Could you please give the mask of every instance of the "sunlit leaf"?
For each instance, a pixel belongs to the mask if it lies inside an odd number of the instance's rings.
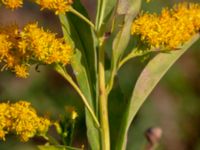
[[[196,35],[179,50],[171,51],[171,53],[161,53],[155,56],[146,66],[139,77],[137,81],[134,89],[129,103],[123,119],[123,125],[120,133],[119,142],[122,142],[118,144],[117,150],[125,149],[128,131],[129,128],[134,118],[138,111],[149,95],[161,79],[175,62],[179,59],[181,55],[183,55],[190,46],[199,39],[199,35]]]
[[[80,88],[83,93],[87,98],[89,103],[91,107],[94,111],[95,113],[95,106],[94,85],[90,84],[93,83],[95,84],[95,80],[96,80],[94,75],[95,73],[95,62],[94,58],[95,49],[95,45],[94,41],[93,34],[90,28],[86,23],[76,16],[67,14],[69,15],[60,15],[60,19],[61,21],[64,34],[64,38],[65,37],[67,41],[69,38],[72,39],[75,47],[75,53],[71,61],[71,65],[73,69],[75,75]],[[99,137],[99,133],[90,114],[89,113],[86,108],[86,118],[87,132],[88,138],[90,145],[93,150],[99,150],[100,148]],[[86,12],[80,2],[81,1],[76,1],[74,8],[81,12],[83,15],[87,13]]]
[[[92,81],[91,84],[96,84],[95,83],[96,79],[94,75],[95,74],[96,62],[95,58],[96,59],[95,55],[96,51],[97,40],[93,31],[90,26],[78,17],[77,17],[73,14],[68,13],[67,15],[70,20],[70,22],[73,26],[73,27],[77,34],[75,39],[79,38],[80,44],[83,46],[81,47],[76,47],[80,50],[81,50],[83,57],[85,57],[85,60],[87,64],[89,70],[88,74]],[[80,0],[76,0],[73,4],[73,8],[77,10],[80,13],[88,18],[90,18],[89,17],[86,10],[82,5],[80,2]],[[96,85],[92,85],[94,86]]]

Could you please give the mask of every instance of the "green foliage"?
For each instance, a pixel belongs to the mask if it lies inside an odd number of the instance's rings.
[[[199,39],[199,35],[195,35],[192,40],[187,43],[179,50],[170,51],[170,53],[161,53],[157,55],[152,59],[151,59],[142,72],[137,81],[130,100],[126,111],[124,115],[124,119],[122,125],[122,129],[120,134],[117,149],[125,149],[126,145],[126,142],[128,134],[128,130],[130,126],[132,121],[140,108],[149,95],[161,79],[169,69],[184,52],[195,42]]]
[[[91,47],[89,46],[95,47],[90,44],[89,42],[94,42],[91,38],[93,33],[91,31],[90,27],[84,22],[80,19],[75,16],[68,16],[60,15],[60,17],[61,23],[63,27],[64,37],[65,37],[67,41],[69,38],[74,41],[76,41],[75,46],[75,52],[71,61],[71,64],[78,83],[84,95],[86,96],[91,107],[95,110],[95,105],[94,107],[95,102],[94,93],[94,86],[91,85],[91,78],[92,71],[90,73],[89,69],[90,67],[87,65],[89,64],[94,66],[95,63],[88,63],[87,61],[95,58],[94,53],[91,53]],[[100,145],[99,142],[99,134],[97,129],[91,116],[86,109],[86,122],[88,129],[87,131],[88,137],[89,142],[92,148],[98,150]],[[92,56],[87,59],[86,58],[86,53],[87,51],[87,56],[91,54]],[[80,38],[83,37],[87,39],[87,40],[83,39]],[[91,35],[86,32],[90,31]],[[78,35],[81,34],[81,37]],[[89,37],[91,40],[88,40]],[[76,27],[77,25],[77,29],[76,31]],[[82,9],[82,6],[78,6],[81,7]],[[80,2],[79,5],[81,5]],[[81,27],[83,26],[84,28]]]
[[[97,8],[96,21],[96,28],[98,32],[98,36],[102,36],[106,30],[110,30],[107,28],[110,27],[110,24],[112,21],[113,14],[115,10],[116,5],[118,0],[98,0]]]
[[[70,8],[68,12],[59,15],[59,17],[65,41],[71,44],[74,50],[74,53],[71,59],[70,66],[69,68],[55,63],[55,69],[63,78],[69,82],[81,98],[85,108],[85,121],[87,133],[87,138],[84,142],[90,144],[85,147],[94,150],[108,150],[112,149],[119,150],[123,150],[127,149],[128,132],[132,122],[143,104],[158,83],[170,68],[186,51],[191,45],[199,39],[199,35],[195,35],[192,39],[183,45],[180,49],[166,51],[169,53],[163,53],[163,51],[155,50],[139,51],[141,47],[145,47],[145,43],[140,43],[141,45],[137,43],[131,43],[134,38],[138,40],[140,37],[131,38],[131,27],[133,21],[139,13],[142,4],[142,0],[97,0],[97,10],[95,18],[95,24],[92,23],[87,11],[82,4],[80,0],[74,0],[73,4]],[[118,85],[121,84],[115,79],[120,68],[129,60],[136,57],[153,53],[156,52],[154,56],[149,61],[139,76],[135,85],[130,98],[128,92],[124,93],[126,87]],[[39,146],[37,147],[41,150],[82,150],[78,148],[72,147],[72,137],[74,137],[75,121],[70,118],[65,118],[60,121],[59,132],[57,131],[58,136],[60,136],[60,141],[56,141],[56,139],[52,138],[54,142],[50,142],[50,138],[46,135],[42,135],[47,141],[47,145]],[[112,133],[108,130],[115,125],[115,129],[111,129],[112,132],[117,130],[119,133]],[[112,53],[110,58],[105,54]],[[54,145],[48,145],[48,144],[57,143]],[[116,102],[108,102],[112,100]],[[120,103],[120,107],[116,106]],[[111,107],[116,107],[118,108],[109,108]],[[128,50],[131,46],[131,50]],[[58,145],[62,143],[64,145]]]
[[[116,16],[115,16],[117,19],[118,15],[124,15],[123,19],[123,23],[121,28],[118,32],[114,39],[112,46],[112,55],[110,79],[108,85],[108,89],[106,90],[110,91],[112,88],[112,86],[114,81],[112,81],[114,77],[117,72],[118,64],[126,49],[129,43],[130,37],[132,35],[130,35],[132,20],[135,18],[139,11],[140,10],[141,0],[133,0],[125,1],[119,0],[118,3]],[[116,26],[118,26],[117,24]]]

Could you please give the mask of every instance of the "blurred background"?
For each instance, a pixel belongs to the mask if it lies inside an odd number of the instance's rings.
[[[168,72],[155,89],[143,106],[139,113],[136,117],[130,129],[128,144],[128,150],[143,150],[147,142],[144,133],[149,127],[160,127],[163,131],[163,135],[158,148],[160,150],[200,150],[200,64],[200,41],[199,41],[189,49]],[[51,69],[45,66],[39,66],[39,73],[35,69],[34,65],[31,70],[30,77],[26,79],[20,79],[15,77],[12,73],[4,71],[0,73],[0,96],[1,102],[9,100],[9,101],[24,100],[30,101],[40,114],[48,116],[53,120],[60,118],[61,114],[65,113],[65,106],[71,106],[75,108],[79,115],[76,123],[74,146],[79,147],[84,144],[87,150],[86,131],[84,117],[84,109],[79,97],[69,84]],[[141,57],[127,63],[120,71],[113,92],[111,92],[109,104],[110,110],[110,115],[111,133],[113,137],[116,137],[119,127],[116,125],[120,122],[121,112],[123,112],[123,107],[126,102],[124,99],[130,95],[137,78],[142,69],[148,61],[148,60],[141,61]],[[46,28],[58,33],[58,36],[62,36],[61,30],[58,18],[52,12],[46,11],[39,11],[39,7],[31,3],[25,2],[25,7],[15,11],[11,11],[2,7],[0,9],[0,24],[7,24],[15,22],[21,26],[22,26],[29,22],[37,21]],[[34,139],[27,143],[20,143],[15,137],[9,136],[5,142],[0,141],[0,150],[35,150],[36,148],[34,144],[38,142],[38,141]],[[153,0],[149,3],[143,2],[142,6],[142,10],[152,12],[160,12],[163,6],[167,6],[171,7],[174,3],[180,2],[177,0]],[[82,0],[83,3],[88,10],[91,17],[94,21],[96,1],[92,0]],[[111,138],[112,142],[115,142],[115,138]]]

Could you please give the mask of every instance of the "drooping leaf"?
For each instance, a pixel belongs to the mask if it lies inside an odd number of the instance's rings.
[[[126,111],[125,112],[123,119],[123,124],[120,133],[119,142],[116,148],[118,150],[120,150],[125,149],[127,140],[128,130],[135,116],[142,105],[155,87],[161,79],[175,62],[181,57],[191,45],[199,39],[199,35],[195,35],[189,42],[185,43],[181,49],[179,50],[173,51],[172,49],[171,53],[161,53],[155,56],[146,66],[139,77],[137,81],[130,100]]]
[[[74,68],[78,83],[82,91],[85,95],[89,101],[90,105],[91,107],[93,103],[92,101],[95,99],[92,99],[92,95],[91,94],[90,89],[86,72],[85,68],[80,65],[81,63],[81,55],[80,51],[77,51],[75,55],[74,54],[74,58],[71,62],[73,68]],[[97,128],[90,114],[87,109],[85,109],[86,113],[86,117],[87,133],[88,138],[90,145],[93,150],[99,150],[100,148],[99,133]],[[94,111],[94,106],[93,109]]]
[[[95,75],[96,73],[95,66],[95,59],[94,61],[95,55],[95,42],[93,34],[90,28],[86,23],[76,16],[71,14],[67,14],[69,15],[60,15],[60,19],[62,26],[63,31],[65,39],[68,40],[69,38],[74,41],[73,42],[75,47],[75,53],[71,61],[71,65],[73,69],[75,75],[80,88],[83,93],[87,98],[89,103],[91,107],[94,111],[95,113],[95,97],[94,95],[95,87],[96,86],[91,83],[95,83],[96,79]],[[99,150],[100,148],[99,137],[99,132],[95,125],[93,120],[90,114],[86,108],[86,116],[87,134],[90,145],[93,150]],[[85,11],[79,0],[77,0],[76,2],[75,0],[74,8],[78,11],[87,16]]]
[[[78,49],[81,50],[83,56],[87,64],[89,71],[88,69],[88,74],[91,79],[91,84],[94,84],[93,87],[95,87],[96,76],[94,76],[96,69],[95,71],[96,65],[96,52],[97,40],[95,34],[89,25],[86,23],[81,19],[73,14],[69,14],[71,13],[67,14],[68,18],[73,26],[73,27],[76,32],[76,40],[79,39],[80,43],[83,46],[77,46]],[[73,8],[75,9],[80,13],[89,19],[89,17],[86,10],[80,2],[80,0],[76,0],[75,2],[74,0]]]

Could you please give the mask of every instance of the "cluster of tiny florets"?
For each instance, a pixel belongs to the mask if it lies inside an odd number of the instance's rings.
[[[8,69],[15,73],[19,77],[26,78],[30,74],[28,73],[29,69],[32,64],[50,64],[57,63],[65,65],[69,62],[73,52],[71,46],[63,41],[65,39],[56,38],[56,34],[54,34],[48,31],[47,32],[42,29],[38,27],[37,23],[34,23],[26,25],[21,32],[17,25],[3,26],[0,27],[0,61],[3,65],[2,70]]]
[[[55,11],[56,15],[57,14],[63,13],[69,11],[70,8],[73,2],[73,0],[32,0],[32,1],[41,6],[41,10],[45,9],[49,9],[50,10]],[[2,2],[7,8],[14,9],[22,7],[23,3],[23,0],[1,0]]]
[[[131,33],[134,35],[138,35],[140,36],[142,41],[146,43],[151,47],[162,48],[176,48],[180,46],[185,42],[189,40],[193,35],[199,32],[200,28],[200,5],[196,3],[180,3],[182,4],[175,5],[172,9],[164,8],[162,11],[160,15],[155,14],[143,13],[133,22],[132,27]]]
[[[0,103],[0,139],[6,140],[5,139],[6,134],[14,134],[20,137],[20,140],[24,142],[28,141],[28,140],[36,135],[41,135],[46,134],[50,125],[50,121],[48,119],[41,117],[38,116],[35,110],[31,105],[29,102],[23,101],[18,101],[20,102],[12,103]]]
[[[69,11],[70,8],[73,2],[73,0],[36,0],[36,3],[41,6],[42,10],[45,9],[47,9],[55,11],[56,15],[57,14],[63,13]]]
[[[22,7],[23,3],[23,0],[1,0],[2,2],[7,8],[14,9],[21,7]]]

